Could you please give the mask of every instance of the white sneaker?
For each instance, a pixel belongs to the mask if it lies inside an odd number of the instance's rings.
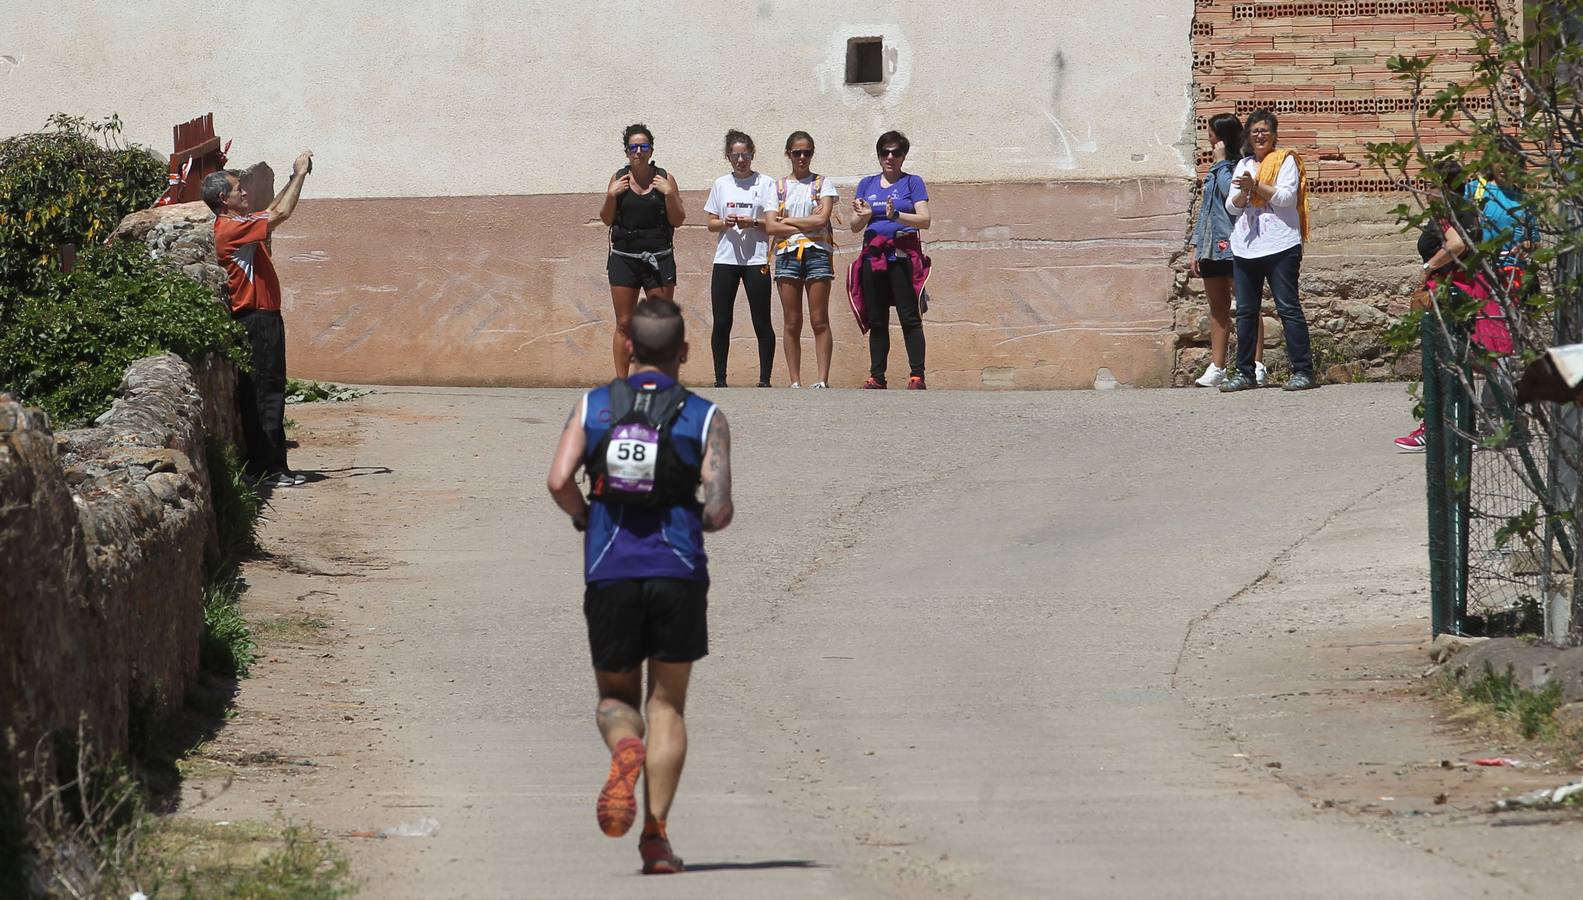
[[[1211,362],[1203,375],[1195,382],[1198,386],[1207,387],[1215,387],[1221,384],[1225,379],[1225,369]]]
[[[1268,380],[1268,371],[1262,362],[1255,362],[1255,380],[1257,385],[1262,387],[1266,385]]]
[[[810,389],[827,389],[828,387],[827,383],[823,381],[810,385]]]
[[[800,383],[794,381],[788,386],[791,388],[801,388]]]

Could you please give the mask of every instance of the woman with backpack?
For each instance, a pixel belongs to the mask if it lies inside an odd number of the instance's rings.
[[[725,136],[725,154],[732,170],[715,181],[705,205],[709,232],[719,234],[712,273],[711,300],[714,321],[711,339],[715,371],[715,387],[725,387],[735,300],[739,284],[745,287],[758,348],[759,366],[758,387],[769,387],[776,340],[770,314],[769,238],[765,228],[766,214],[774,200],[774,180],[753,170],[754,142],[750,136],[732,128]]]
[[[677,277],[673,240],[674,231],[684,223],[685,215],[675,178],[651,162],[654,144],[651,131],[643,124],[632,124],[624,130],[623,145],[629,163],[611,176],[599,218],[610,228],[610,246],[607,269],[616,322],[612,348],[617,378],[626,378],[631,364],[626,347],[630,322],[641,289],[649,296],[673,300]]]
[[[802,296],[806,291],[810,324],[814,337],[819,380],[810,387],[827,389],[833,344],[829,327],[828,304],[833,278],[833,233],[830,223],[838,193],[831,181],[810,171],[815,146],[813,138],[805,131],[795,131],[786,140],[786,154],[791,163],[791,175],[775,181],[775,208],[766,215],[765,226],[773,246],[774,274],[783,307],[784,349],[792,388],[800,387]]]

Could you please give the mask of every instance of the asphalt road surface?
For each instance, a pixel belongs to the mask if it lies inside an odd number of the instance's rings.
[[[1364,385],[1304,393],[1179,391],[1000,393],[709,390],[732,420],[737,517],[729,531],[710,537],[712,654],[696,667],[688,714],[692,747],[669,829],[687,875],[641,879],[635,832],[615,841],[597,831],[592,808],[608,762],[597,733],[582,617],[580,540],[542,488],[551,450],[576,393],[561,391],[388,388],[355,402],[298,407],[296,467],[325,472],[325,480],[275,495],[264,540],[276,558],[249,566],[253,616],[313,611],[334,623],[327,646],[279,646],[244,686],[226,740],[313,759],[314,767],[247,774],[192,814],[215,817],[280,812],[345,836],[365,897],[1419,897],[1527,895],[1519,886],[1476,866],[1458,865],[1314,804],[1235,759],[1224,735],[1199,718],[1175,678],[1191,622],[1234,599],[1284,554],[1367,498],[1399,503],[1402,527],[1347,546],[1353,556],[1422,546],[1421,458],[1394,454],[1388,440],[1413,426],[1403,385]],[[366,839],[368,832],[429,818],[439,824],[432,837]]]

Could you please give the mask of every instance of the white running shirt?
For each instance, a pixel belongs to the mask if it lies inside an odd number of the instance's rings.
[[[776,205],[775,183],[769,176],[753,171],[746,179],[738,179],[731,172],[714,181],[705,205],[705,211],[722,219],[732,216],[743,216],[762,221],[767,210],[773,210]],[[739,265],[761,265],[767,262],[769,245],[767,234],[762,228],[734,228],[728,228],[719,235],[714,262],[718,264]]]

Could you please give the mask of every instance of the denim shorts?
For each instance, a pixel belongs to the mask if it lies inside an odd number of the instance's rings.
[[[805,246],[800,261],[795,251],[781,254],[776,257],[775,280],[800,281],[834,280],[834,271],[830,253],[824,249],[812,246]]]

